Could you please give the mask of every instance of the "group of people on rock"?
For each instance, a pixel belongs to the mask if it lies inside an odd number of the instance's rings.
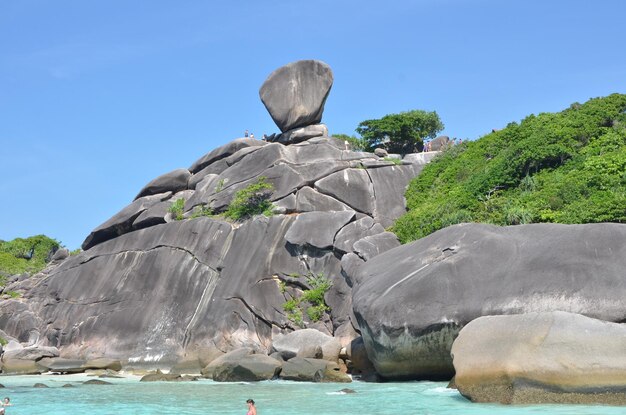
[[[250,132],[246,129],[244,133],[244,137],[246,138],[250,138],[254,139],[255,137],[253,133],[248,133]],[[265,134],[263,134],[262,139],[264,141],[268,140],[267,139],[267,135]]]

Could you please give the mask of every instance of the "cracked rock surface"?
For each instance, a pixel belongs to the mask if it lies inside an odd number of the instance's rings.
[[[64,358],[85,359],[103,356],[133,363],[170,364],[185,359],[203,358],[244,347],[263,353],[270,352],[273,337],[305,327],[333,336],[344,346],[358,335],[352,309],[352,289],[342,268],[342,256],[358,254],[367,259],[394,246],[385,240],[378,247],[375,236],[404,210],[403,195],[409,180],[420,172],[427,159],[418,157],[414,163],[390,164],[373,154],[346,150],[345,142],[324,136],[289,146],[241,138],[208,153],[186,169],[177,169],[150,182],[138,194],[138,198],[97,228],[85,239],[84,251],[29,278],[17,279],[6,288],[23,294],[21,299],[0,301],[0,330],[23,343],[57,347]],[[236,193],[263,176],[274,186],[270,197],[281,214],[259,216],[235,223],[226,222],[220,216],[190,218],[199,207],[219,213],[228,207]],[[312,288],[310,277],[322,275],[333,283],[324,299],[330,308],[315,322],[304,311],[301,323],[293,320],[284,309],[285,302]],[[175,220],[168,209],[178,199],[184,199],[183,220]],[[383,193],[392,203],[378,201],[375,192]]]
[[[369,357],[380,375],[392,379],[449,378],[454,374],[450,350],[459,330],[471,321],[482,316],[517,314],[560,310],[584,315],[606,321],[621,322],[626,320],[624,301],[626,294],[626,227],[622,224],[596,224],[576,225],[538,224],[503,227],[483,224],[460,224],[443,229],[415,242],[393,249],[372,258],[359,267],[351,267],[354,256],[344,257],[344,269],[353,285],[353,299],[354,311]]]

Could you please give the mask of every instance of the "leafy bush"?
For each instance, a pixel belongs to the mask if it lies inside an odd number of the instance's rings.
[[[259,177],[256,181],[245,188],[238,191],[227,209],[224,213],[225,217],[236,221],[248,218],[258,214],[263,214],[267,216],[271,216],[273,206],[269,199],[275,186],[267,181],[266,177]]]
[[[190,219],[201,217],[210,217],[214,215],[214,213],[212,209],[208,206],[195,206],[192,213],[190,216]]]
[[[306,283],[311,288],[303,290],[301,295],[293,297],[283,304],[283,308],[287,313],[287,318],[299,327],[305,327],[303,316],[305,310],[310,321],[315,322],[319,321],[326,312],[330,311],[330,307],[325,302],[324,297],[326,293],[332,286],[332,282],[321,273],[316,275],[310,273],[306,278]],[[281,292],[285,293],[285,285],[279,285]]]
[[[6,241],[0,242],[0,274],[7,275],[13,275],[27,272],[32,274],[41,271],[45,266],[49,259],[50,254],[61,246],[60,242],[43,235],[37,235],[27,238],[17,238],[11,241]]]
[[[542,222],[569,223],[611,222],[626,223],[626,103],[626,95],[614,94],[607,97],[592,99],[584,104],[576,104],[559,113],[545,113],[529,116],[520,123],[511,123],[505,129],[491,133],[473,142],[465,142],[444,152],[427,165],[418,177],[411,181],[406,193],[408,213],[397,220],[392,229],[404,243],[420,238],[452,224],[464,222],[481,222],[502,225]]]
[[[169,207],[168,212],[172,213],[173,216],[175,220],[182,220],[184,211],[185,200],[184,198],[180,198],[173,202],[171,206]]]

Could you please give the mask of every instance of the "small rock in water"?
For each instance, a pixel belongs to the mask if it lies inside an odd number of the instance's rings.
[[[349,388],[344,388],[339,391],[339,392],[347,394],[353,394],[357,393],[356,391]]]
[[[64,388],[72,388],[75,386],[71,384],[65,384],[61,386]]]
[[[48,388],[48,386],[42,383],[37,383],[32,386],[35,388]]]
[[[88,385],[112,385],[110,384],[112,383],[97,379],[91,379],[84,382],[83,383],[83,384]]]

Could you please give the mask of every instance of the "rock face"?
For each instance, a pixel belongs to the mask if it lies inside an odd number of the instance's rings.
[[[463,395],[476,402],[496,402],[510,404],[557,403],[597,403],[626,405],[626,327],[622,324],[610,323],[571,313],[557,311],[504,316],[489,316],[476,319],[462,329],[452,348],[456,372],[455,383],[458,389]]]
[[[409,180],[421,171],[424,161],[395,166],[369,153],[346,151],[344,143],[326,136],[288,145],[241,138],[212,151],[188,167],[159,177],[138,193],[140,197],[93,231],[85,241],[84,251],[33,277],[11,283],[6,289],[23,292],[23,298],[0,301],[0,329],[23,343],[57,347],[63,358],[86,360],[103,357],[133,364],[166,365],[185,360],[206,362],[222,353],[246,346],[259,353],[270,353],[273,338],[305,327],[333,336],[344,346],[357,336],[351,301],[351,289],[342,270],[342,255],[389,250],[388,240],[382,238],[380,247],[371,247],[371,238],[359,245],[361,239],[382,233],[389,220],[403,212],[403,191]],[[282,213],[269,217],[259,216],[235,223],[225,222],[221,217],[191,216],[203,211],[223,212],[237,193],[263,176],[274,186],[270,198]],[[303,322],[293,321],[283,307],[288,300],[300,297],[309,287],[307,275],[321,275],[333,284],[324,298],[330,309],[314,322],[303,312]],[[372,191],[390,185],[399,193],[393,197],[402,208],[377,201]],[[175,220],[166,210],[178,199],[184,199],[183,220]]]
[[[379,374],[389,379],[450,378],[454,373],[450,351],[453,342],[461,328],[471,321],[481,316],[561,310],[578,313],[607,321],[620,322],[626,320],[624,270],[626,266],[626,226],[619,224],[568,225],[542,224],[506,227],[478,224],[461,224],[444,229],[415,242],[393,249],[373,258],[357,269],[352,276],[354,313],[358,321],[368,354]]]
[[[319,123],[321,120],[325,102],[331,88],[333,81],[332,71],[328,65],[320,61],[314,60],[303,60],[288,64],[272,72],[259,90],[260,98],[276,124],[282,132]]]

